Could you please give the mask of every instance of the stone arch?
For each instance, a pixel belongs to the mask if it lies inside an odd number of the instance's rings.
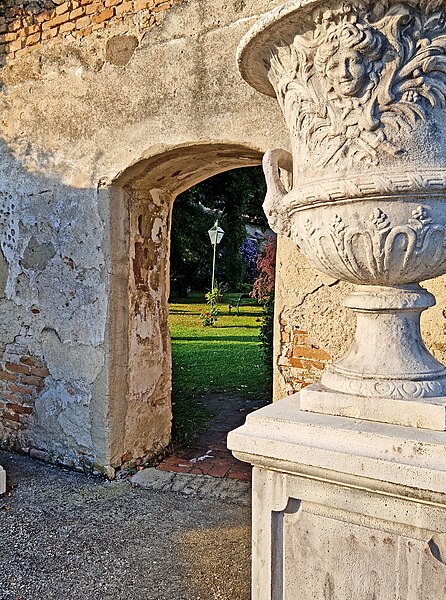
[[[108,343],[110,355],[108,421],[110,464],[116,468],[128,462],[137,462],[153,455],[165,448],[169,442],[171,425],[171,358],[168,322],[170,228],[173,203],[179,193],[216,174],[236,168],[260,165],[263,153],[258,149],[234,143],[200,141],[171,147],[156,148],[119,174],[105,192],[110,193],[110,231],[111,277]]]

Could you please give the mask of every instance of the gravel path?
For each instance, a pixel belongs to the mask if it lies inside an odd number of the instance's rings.
[[[0,463],[6,468],[10,490],[0,501],[0,600],[100,600],[104,599],[155,600],[249,600],[250,596],[250,509],[210,497],[191,496],[132,487],[128,481],[107,482],[70,472],[21,456],[0,452]]]

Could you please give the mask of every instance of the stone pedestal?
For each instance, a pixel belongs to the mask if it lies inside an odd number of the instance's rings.
[[[245,425],[229,434],[228,446],[238,458],[253,464],[253,600],[440,600],[446,597],[446,460],[445,433],[307,412],[300,410],[300,398],[298,394],[249,415]]]
[[[263,16],[244,37],[238,49],[239,72],[253,88],[278,100],[289,128],[292,154],[280,148],[267,153],[263,161],[267,187],[264,209],[275,232],[290,238],[320,271],[357,286],[344,303],[358,315],[355,340],[345,355],[326,368],[319,383],[290,398],[250,416],[245,425],[229,435],[229,445],[237,457],[254,465],[253,514],[254,565],[253,600],[440,600],[446,597],[446,368],[427,352],[420,333],[420,314],[434,304],[434,299],[418,283],[446,273],[446,0],[359,0],[291,0]]]
[[[6,492],[6,473],[2,466],[0,466],[0,495]]]

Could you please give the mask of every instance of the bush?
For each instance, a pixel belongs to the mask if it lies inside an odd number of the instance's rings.
[[[251,296],[256,298],[263,307],[262,321],[259,339],[261,346],[264,360],[272,369],[273,351],[274,302],[274,295],[276,264],[276,256],[277,244],[275,238],[270,237],[264,246],[257,261],[257,267],[259,274],[253,285]]]
[[[222,292],[217,286],[211,290],[205,295],[206,301],[206,307],[200,311],[200,319],[203,326],[208,326],[212,327],[218,319],[220,312],[218,305],[222,297]]]

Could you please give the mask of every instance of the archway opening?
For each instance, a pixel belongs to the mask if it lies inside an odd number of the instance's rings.
[[[238,144],[201,142],[170,148],[157,148],[128,168],[113,182],[110,223],[112,265],[110,298],[111,304],[109,331],[109,344],[111,356],[108,441],[112,466],[119,467],[129,462],[133,465],[143,464],[166,449],[171,437],[171,352],[168,319],[170,235],[174,200],[180,193],[213,176],[232,169],[260,165],[262,156],[261,151]]]
[[[261,166],[228,171],[208,179],[178,196],[173,207],[171,242],[171,295],[169,303],[173,366],[173,423],[172,438],[175,445],[190,444],[206,423],[209,417],[225,412],[228,420],[238,424],[236,413],[246,414],[254,407],[259,407],[271,397],[272,369],[266,366],[259,340],[260,329],[263,321],[264,309],[251,294],[257,277],[257,260],[272,234],[262,209],[262,203],[265,193],[265,183]],[[207,232],[217,221],[223,233],[221,242],[215,246],[217,261],[213,260],[213,247]],[[209,296],[213,281],[214,293]]]

